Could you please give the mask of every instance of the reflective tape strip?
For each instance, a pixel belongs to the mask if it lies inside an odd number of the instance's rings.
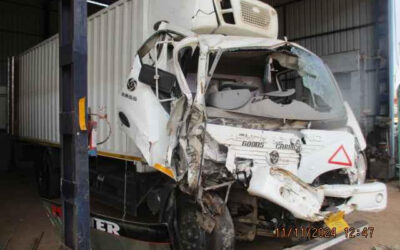
[[[78,103],[79,109],[79,122],[80,130],[85,131],[87,130],[86,125],[86,106],[85,108],[86,101],[86,97],[84,97],[79,99],[79,105]]]

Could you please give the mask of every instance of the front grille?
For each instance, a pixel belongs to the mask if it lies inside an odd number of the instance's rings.
[[[257,7],[257,6],[245,1],[241,1],[241,14],[243,22],[252,25],[265,29],[269,27],[271,20],[270,14],[268,10],[263,8]]]

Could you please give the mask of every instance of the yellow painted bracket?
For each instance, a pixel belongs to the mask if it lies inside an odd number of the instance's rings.
[[[349,227],[348,223],[344,220],[344,213],[343,211],[339,211],[339,212],[332,214],[325,219],[324,221],[327,226],[331,229],[336,228],[336,232],[339,233],[343,232],[345,228],[347,228]]]
[[[84,97],[79,99],[78,107],[79,123],[80,129],[81,131],[85,131],[87,130],[86,123],[86,97]]]

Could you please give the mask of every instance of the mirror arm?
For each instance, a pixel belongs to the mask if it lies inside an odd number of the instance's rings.
[[[160,102],[169,101],[169,99],[161,100],[159,98],[159,79],[160,77],[158,73],[158,63],[159,61],[158,54],[155,63],[155,73],[154,78],[156,85],[156,94],[157,98]],[[157,50],[158,46],[161,45],[172,43],[175,41],[171,40],[168,40],[170,41],[161,41],[157,42],[155,46],[157,52]],[[159,52],[162,53],[162,50]]]

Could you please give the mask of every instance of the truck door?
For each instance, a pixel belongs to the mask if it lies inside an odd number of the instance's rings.
[[[164,32],[157,32],[145,42],[138,52],[134,59],[134,63],[129,76],[125,83],[122,85],[118,109],[118,113],[122,126],[123,131],[133,140],[143,155],[149,165],[166,174],[174,179],[174,173],[168,165],[167,157],[167,153],[169,142],[169,137],[167,131],[167,123],[169,119],[169,103],[173,98],[173,94],[176,83],[176,78],[174,74],[168,71],[170,37]]]

